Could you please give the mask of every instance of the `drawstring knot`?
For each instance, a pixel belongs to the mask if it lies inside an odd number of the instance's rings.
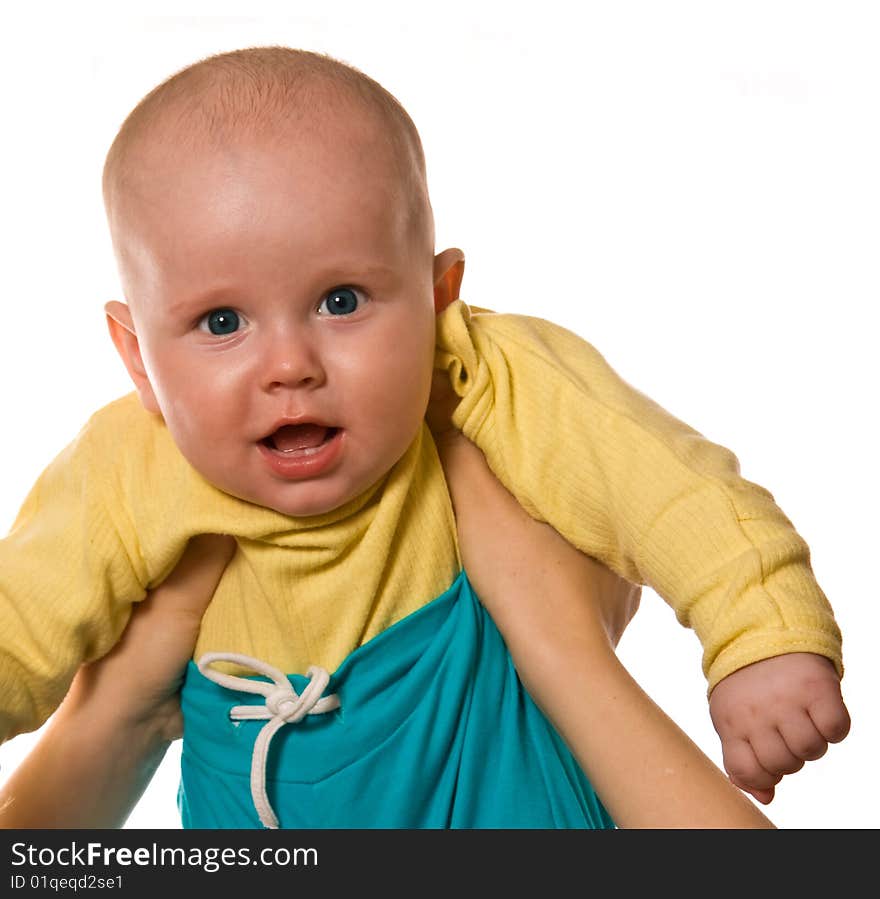
[[[301,696],[297,696],[293,689],[276,689],[266,696],[266,707],[272,716],[282,717],[288,723],[295,723],[302,719],[310,711],[303,702]]]
[[[212,652],[203,655],[198,661],[198,668],[205,677],[221,686],[234,690],[262,695],[265,699],[265,705],[245,705],[232,707],[229,714],[232,720],[270,719],[257,736],[253,751],[250,782],[253,801],[261,822],[266,828],[277,829],[279,822],[269,802],[266,790],[266,764],[270,742],[275,733],[288,723],[298,723],[309,714],[320,714],[339,708],[340,704],[337,694],[322,695],[329,682],[329,672],[318,666],[310,666],[307,672],[310,680],[301,694],[297,694],[284,673],[254,658],[242,654]],[[272,683],[227,674],[211,669],[211,664],[217,661],[231,662],[269,677]]]

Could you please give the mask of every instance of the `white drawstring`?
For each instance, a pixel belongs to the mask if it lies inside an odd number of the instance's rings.
[[[233,690],[263,695],[266,699],[266,705],[245,705],[233,707],[228,714],[232,720],[270,719],[258,734],[253,751],[250,782],[252,797],[259,817],[265,828],[278,829],[279,822],[269,802],[266,790],[266,764],[270,741],[277,731],[286,724],[300,722],[307,714],[320,714],[339,708],[340,704],[337,694],[321,697],[329,681],[329,672],[318,666],[311,666],[306,673],[311,679],[300,695],[296,693],[285,674],[259,660],[241,654],[213,652],[204,654],[197,662],[201,674],[216,683]],[[232,662],[269,677],[273,683],[235,676],[213,670],[208,666],[217,661]]]

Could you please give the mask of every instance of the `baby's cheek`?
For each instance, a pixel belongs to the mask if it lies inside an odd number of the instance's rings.
[[[397,414],[404,420],[408,421],[412,424],[421,421],[425,416],[429,402],[433,369],[432,364],[425,365],[423,360],[418,360],[408,367],[400,371],[395,378]]]

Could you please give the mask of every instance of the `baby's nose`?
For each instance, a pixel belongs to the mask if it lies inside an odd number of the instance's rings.
[[[314,344],[303,336],[293,336],[288,333],[276,337],[266,349],[261,368],[264,389],[270,390],[295,386],[317,386],[325,381],[326,375],[321,361],[320,354]]]

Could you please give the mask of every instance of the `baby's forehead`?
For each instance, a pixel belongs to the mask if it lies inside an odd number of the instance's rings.
[[[189,114],[184,130],[176,116],[171,116],[139,134],[128,150],[129,162],[125,184],[141,183],[141,189],[157,184],[158,179],[173,179],[174,173],[203,174],[232,169],[236,166],[295,171],[299,178],[308,178],[310,171],[332,171],[337,186],[357,189],[359,180],[380,178],[384,181],[418,181],[421,176],[412,159],[399,151],[380,121],[363,109],[325,109],[318,115],[285,115],[266,121],[243,122],[232,116],[221,122],[216,119],[197,121]]]
[[[128,233],[171,229],[174,218],[169,213],[188,203],[190,210],[215,208],[220,198],[237,197],[239,209],[251,208],[261,220],[273,215],[284,221],[287,208],[320,209],[322,219],[333,218],[338,233],[341,221],[370,221],[373,228],[386,229],[406,220],[425,222],[426,192],[416,171],[396,154],[379,128],[354,121],[351,115],[342,112],[317,122],[277,122],[267,128],[232,123],[219,128],[190,131],[185,142],[174,138],[174,129],[152,132],[135,152],[139,159],[116,191],[117,221]]]

